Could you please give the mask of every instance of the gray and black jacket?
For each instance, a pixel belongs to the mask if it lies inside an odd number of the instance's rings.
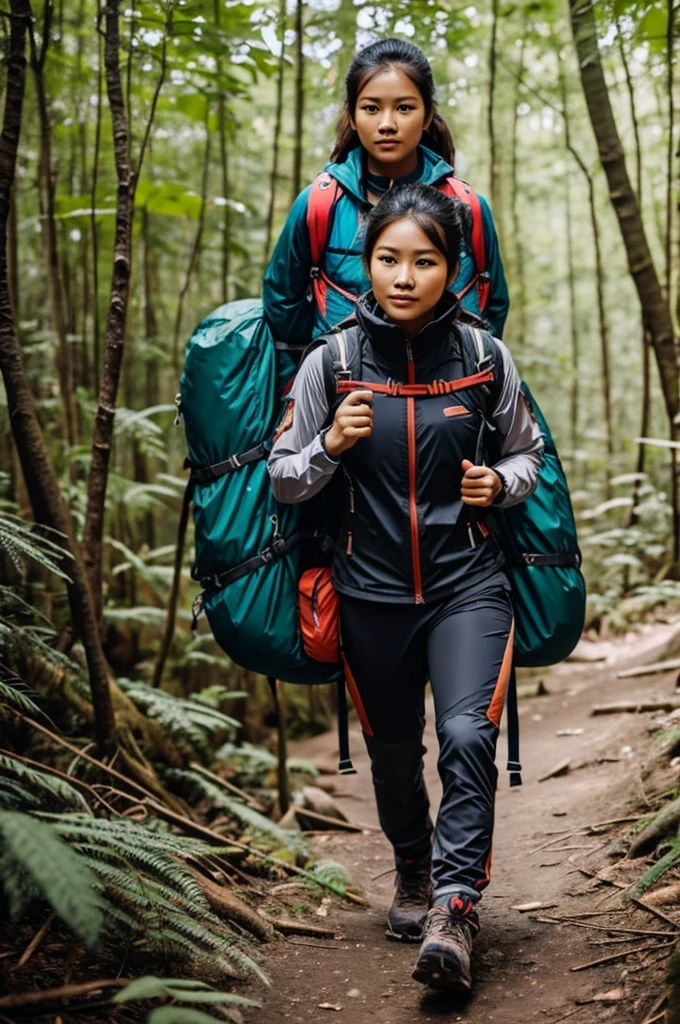
[[[410,343],[403,329],[385,318],[370,292],[357,302],[356,324],[347,331],[353,348],[360,352],[360,381],[368,387],[391,385],[393,393],[373,393],[373,432],[335,460],[326,454],[320,434],[332,410],[328,392],[329,346],[322,344],[311,351],[302,364],[292,388],[289,404],[267,463],[276,497],[287,504],[304,501],[319,493],[341,467],[345,483],[342,524],[333,562],[333,582],[340,593],[381,602],[418,603],[434,601],[487,579],[503,566],[503,554],[484,524],[484,510],[468,507],[461,501],[462,459],[476,461],[483,422],[488,425],[482,436],[490,438],[485,460],[505,481],[499,505],[508,507],[527,498],[535,488],[544,446],[540,431],[521,394],[519,376],[507,348],[498,339],[485,338],[493,354],[493,379],[480,402],[479,386],[418,398],[401,396],[394,384],[432,384],[439,381],[457,381],[470,376],[463,350],[463,328],[456,320],[459,304],[445,296],[436,316]]]

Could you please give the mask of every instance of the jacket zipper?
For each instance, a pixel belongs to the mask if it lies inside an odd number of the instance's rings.
[[[422,589],[416,493],[416,434],[415,411],[415,399],[410,396],[407,400],[407,424],[408,446],[409,480],[409,504],[413,567],[415,604],[424,604]],[[415,369],[411,344],[407,338],[406,347],[408,366],[408,384],[415,384]]]
[[[353,483],[351,478],[345,469],[345,477],[348,489],[349,507],[350,514],[353,518],[355,511],[355,495]],[[351,557],[353,553],[353,532],[350,525],[347,530],[346,547],[346,556]],[[353,526],[353,519],[349,521]]]

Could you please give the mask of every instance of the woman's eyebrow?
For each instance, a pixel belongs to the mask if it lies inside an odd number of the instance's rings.
[[[413,250],[411,255],[418,256],[437,254],[439,251],[435,248],[427,248],[425,249]],[[377,251],[383,251],[398,255],[402,250],[391,246],[382,244],[377,247]]]
[[[380,103],[385,101],[385,97],[380,97],[362,96],[359,102],[370,101],[376,103]],[[400,103],[408,100],[413,101],[417,101],[418,97],[414,95],[409,95],[403,97],[397,98],[394,102]]]

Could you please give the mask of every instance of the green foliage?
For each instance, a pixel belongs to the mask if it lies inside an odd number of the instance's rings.
[[[160,723],[178,744],[187,747],[198,756],[211,760],[216,737],[226,734],[232,737],[240,726],[239,722],[215,708],[195,700],[179,698],[160,689],[153,688],[141,682],[119,678],[118,683],[130,699],[151,718]]]
[[[112,1001],[116,1003],[124,1003],[136,1000],[143,1000],[161,998],[169,998],[181,1002],[207,1002],[254,1007],[258,1008],[259,1004],[249,999],[226,992],[217,991],[213,986],[198,980],[163,978],[152,976],[145,976],[136,979],[115,995]]]
[[[680,862],[680,834],[673,841],[670,850],[662,857],[647,871],[633,888],[632,893],[635,897],[640,897],[652,886]]]
[[[175,769],[168,769],[165,774],[170,781],[188,794],[208,799],[216,806],[224,810],[241,825],[261,839],[269,840],[273,848],[283,847],[308,854],[308,845],[299,833],[283,828],[230,793],[216,782],[195,771]]]
[[[41,533],[31,524],[27,524],[23,519],[0,509],[0,550],[4,550],[18,571],[23,572],[27,558],[52,573],[66,580],[71,579],[60,563],[71,560],[72,556],[61,544],[45,535],[49,532],[56,538],[62,538],[55,531],[48,531],[43,527]]]
[[[25,814],[0,810],[0,876],[12,917],[16,920],[22,916],[35,893],[39,892],[62,919],[90,950],[96,946],[103,927],[106,904],[97,891],[96,879],[85,863],[59,836],[58,830]]]
[[[215,762],[226,761],[234,772],[239,784],[245,787],[265,787],[269,775],[277,771],[277,758],[269,751],[264,748],[247,743],[237,746],[229,742],[222,745],[215,755]],[[318,774],[317,769],[309,762],[295,757],[287,760],[287,768],[290,773],[308,775],[313,777]]]
[[[23,787],[28,788],[37,804],[43,809],[48,809],[52,806],[62,807],[69,810],[90,813],[89,807],[81,793],[62,778],[25,764],[13,757],[0,753],[0,806],[4,806],[2,802],[2,788],[3,776],[8,776]]]

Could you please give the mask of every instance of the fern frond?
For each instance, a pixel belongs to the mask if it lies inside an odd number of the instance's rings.
[[[19,711],[31,718],[42,718],[44,721],[47,717],[33,700],[24,691],[24,685],[17,680],[17,682],[5,681],[0,680],[0,704],[3,703]]]
[[[680,862],[680,840],[676,839],[673,846],[670,851],[666,854],[646,872],[634,887],[632,891],[634,896],[639,897],[643,895],[645,891],[658,881],[671,869]]]
[[[0,834],[3,850],[3,884],[13,860],[16,870],[27,875],[35,886],[39,888],[56,913],[81,939],[89,950],[96,946],[102,928],[104,903],[97,891],[95,880],[81,858],[65,843],[60,840],[54,828],[27,815],[3,810],[0,814]]]
[[[72,561],[73,557],[63,544],[49,539],[42,533],[38,533],[22,519],[5,511],[0,510],[0,549],[4,550],[19,571],[23,570],[26,559],[33,561],[55,575],[70,581],[70,578],[59,563],[63,561]],[[53,530],[55,538],[62,539],[62,535]]]
[[[9,810],[17,810],[26,811],[34,809],[40,806],[40,802],[35,795],[15,780],[0,776],[0,809]]]
[[[115,995],[112,1001],[118,1003],[159,998],[169,998],[181,1002],[200,1002],[221,1003],[258,1008],[259,1004],[246,998],[231,993],[219,991],[209,984],[193,979],[182,979],[160,978],[153,976],[145,976],[136,979]]]
[[[47,626],[51,625],[49,620],[38,608],[26,601],[18,594],[14,588],[4,585],[0,585],[0,609],[5,614],[20,615],[27,616],[31,621],[36,620],[40,620]]]
[[[217,709],[195,701],[177,697],[160,689],[156,689],[138,681],[119,679],[118,683],[130,699],[151,718],[158,722],[172,737],[175,742],[187,744],[198,753],[207,756],[212,753],[213,739],[216,733],[227,731],[232,737],[240,727],[240,723]]]
[[[242,825],[254,832],[271,840],[278,846],[283,846],[298,852],[308,853],[308,845],[298,832],[283,828],[273,821],[227,792],[216,783],[197,772],[191,770],[169,769],[163,774],[171,780],[190,786],[196,792],[209,799],[217,806],[225,810]]]
[[[62,778],[43,772],[9,756],[0,753],[0,771],[8,774],[21,781],[25,781],[42,792],[43,797],[47,796],[65,805],[69,808],[90,815],[90,808],[81,793]]]

